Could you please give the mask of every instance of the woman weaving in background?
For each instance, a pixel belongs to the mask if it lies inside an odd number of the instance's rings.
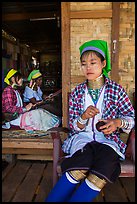
[[[34,107],[32,103],[28,103],[24,108],[23,106],[23,102],[20,94],[17,87],[21,87],[23,83],[23,79],[21,73],[14,69],[11,69],[7,74],[4,80],[4,82],[9,85],[3,90],[2,97],[2,112],[4,115],[5,122],[2,127],[2,128],[6,128],[8,129],[12,126],[10,125],[18,126],[22,129],[29,130],[47,130],[53,127],[57,127],[60,123],[60,119],[55,115],[41,108],[34,110],[30,110]],[[5,118],[5,116],[10,116],[9,118]]]
[[[62,113],[62,105],[61,107],[62,101],[61,92],[59,89],[59,93],[55,94],[56,97],[51,97],[55,95],[53,94],[51,94],[48,96],[44,94],[43,93],[41,89],[42,83],[42,75],[40,71],[38,70],[33,70],[29,75],[28,77],[29,85],[26,86],[23,94],[23,98],[24,104],[28,104],[30,102],[34,104],[34,106],[32,107],[42,108],[60,117],[61,119]]]
[[[23,99],[25,103],[29,103],[30,102],[34,104],[35,104],[42,101],[43,99],[43,93],[40,87],[41,87],[42,83],[42,75],[39,70],[33,70],[29,75],[28,77],[29,85],[25,87],[25,90],[23,95],[24,97],[24,99]]]
[[[11,69],[7,74],[4,80],[4,81],[8,86],[3,90],[2,97],[2,110],[3,116],[5,121],[8,121],[7,126],[8,127],[10,128],[10,124],[13,125],[19,126],[20,124],[20,120],[21,114],[25,113],[25,112],[30,110],[31,109],[33,105],[32,103],[28,103],[24,108],[21,96],[18,90],[18,88],[22,86],[23,82],[23,78],[21,73],[20,73],[16,70],[15,69]]]

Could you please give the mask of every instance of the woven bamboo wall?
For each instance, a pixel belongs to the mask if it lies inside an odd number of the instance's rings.
[[[119,60],[119,73],[120,79],[119,83],[124,87],[132,101],[132,94],[135,90],[135,2],[121,2],[120,5],[120,34],[119,39],[120,43]]]
[[[80,45],[87,41],[94,39],[100,39],[108,41],[108,42],[110,46],[111,40],[111,19],[72,19],[71,22],[71,62],[71,74],[74,75],[81,75],[83,74],[79,71],[80,69],[79,50]]]
[[[135,44],[134,40],[135,36],[134,37],[135,29],[135,2],[120,2],[120,34],[119,39],[120,43],[119,58],[119,73],[120,78],[119,83],[124,87],[128,94],[132,101],[132,94],[134,90],[135,86]],[[108,43],[111,51],[111,26],[112,22],[110,18],[103,18],[101,19],[71,19],[70,26],[71,51],[71,77],[72,79],[76,76],[82,77],[82,73],[80,69],[79,50],[79,46],[86,41],[94,39],[99,39],[106,40]],[[112,2],[71,2],[70,7],[71,11],[90,10],[99,10],[112,9]],[[77,83],[74,83],[71,79],[71,90],[75,87]]]
[[[112,7],[112,3],[110,2],[95,2],[97,3],[93,2],[72,2],[71,1],[70,6],[71,11],[86,10],[96,10],[111,9]]]

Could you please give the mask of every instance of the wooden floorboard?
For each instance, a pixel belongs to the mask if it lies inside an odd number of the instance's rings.
[[[14,197],[12,201],[13,202],[21,202],[19,201],[23,200],[23,202],[30,202],[32,201],[38,186],[41,179],[42,174],[43,176],[44,167],[45,169],[45,164],[41,163],[33,163],[26,176],[20,185],[18,189],[18,191]]]
[[[36,196],[34,200],[34,202],[40,202],[44,201],[47,196],[52,188],[52,185],[53,187],[51,180],[52,182],[52,173],[53,169],[52,166],[52,162],[48,162],[47,165],[47,167],[44,172],[41,182],[40,182]]]
[[[9,164],[2,172],[2,202],[44,202],[45,199],[49,193],[52,188],[52,173],[53,169],[51,161],[47,162],[48,161],[30,161],[16,160],[18,161],[14,164]],[[112,184],[108,183],[101,192],[98,197],[95,198],[93,202],[135,202],[135,178],[119,178],[116,182]]]
[[[123,187],[125,191],[125,195],[126,194],[129,201],[131,202],[135,202],[135,178],[129,178],[131,179],[127,178],[121,178],[118,180],[122,183],[121,184]]]
[[[105,201],[108,202],[112,202],[110,201],[117,202],[128,202],[128,200],[124,190],[124,188],[122,188],[120,183],[118,179],[115,183],[111,184],[110,183],[105,187],[104,191],[105,197]]]
[[[25,177],[29,168],[30,168],[30,163],[22,163],[18,162],[11,170],[5,178],[3,182],[2,183],[2,201],[5,202],[11,202],[13,198],[13,196],[14,196],[22,181]]]

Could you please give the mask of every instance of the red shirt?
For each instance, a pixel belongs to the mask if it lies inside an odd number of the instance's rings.
[[[17,100],[17,98],[14,90],[11,86],[7,86],[3,91],[2,96],[2,112],[8,112],[12,113],[16,112],[20,114],[23,113],[23,107],[18,107],[16,106]]]

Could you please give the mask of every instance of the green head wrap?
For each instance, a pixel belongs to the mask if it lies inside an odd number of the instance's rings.
[[[111,71],[111,65],[109,51],[107,42],[102,40],[94,40],[86,42],[84,44],[80,46],[79,51],[80,49],[80,56],[86,51],[93,50],[91,51],[96,51],[102,55],[105,59],[106,61],[106,65],[103,69],[103,76],[104,74],[107,78],[108,76],[108,72]]]
[[[35,79],[41,76],[42,76],[42,75],[39,70],[33,70],[29,75],[28,77],[28,81],[32,81],[30,80]]]

